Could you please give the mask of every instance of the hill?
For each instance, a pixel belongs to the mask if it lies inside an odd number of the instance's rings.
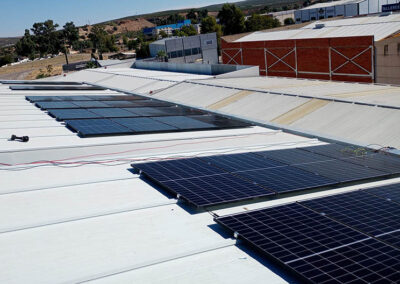
[[[4,38],[0,38],[0,47],[4,47],[6,46],[13,45],[21,38],[17,37],[8,37]]]

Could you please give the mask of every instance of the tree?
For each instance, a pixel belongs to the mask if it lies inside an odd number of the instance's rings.
[[[179,30],[174,30],[173,32],[174,36],[184,37],[185,36],[190,36],[197,35],[197,30],[191,25],[187,25],[189,26],[184,26]]]
[[[0,66],[6,65],[14,62],[14,56],[13,58],[12,54],[7,54],[5,55],[0,57]]]
[[[161,30],[159,34],[161,37],[162,38],[167,38],[168,36],[168,34],[163,30]]]
[[[76,27],[73,22],[67,22],[63,27],[62,35],[65,43],[70,47],[72,47],[74,42],[79,40],[79,31]],[[69,53],[69,49],[68,48],[64,43],[63,48],[62,48],[66,58],[66,63],[69,64],[67,54]]]
[[[188,19],[197,21],[197,17],[196,10],[192,9],[187,13],[186,18]]]
[[[177,13],[176,13],[174,14],[173,14],[169,16],[168,17],[166,21],[166,24],[172,24],[184,21],[186,19],[183,16]]]
[[[136,40],[131,40],[129,41],[128,42],[127,46],[129,50],[133,50],[135,49],[136,51],[138,44]]]
[[[147,42],[143,42],[145,43],[142,43],[139,49],[136,53],[138,58],[146,58],[150,56],[150,54],[149,43]]]
[[[281,26],[279,20],[273,18],[268,16],[262,16],[258,14],[253,14],[246,22],[246,30],[249,32],[261,30],[268,29]]]
[[[104,26],[98,25],[97,25],[92,28],[91,32],[88,36],[92,43],[95,50],[99,52],[99,58],[102,59],[103,57],[103,53],[112,51],[113,52],[118,50],[117,46],[115,44],[115,36],[111,35],[110,35],[105,31]]]
[[[237,7],[233,4],[224,4],[219,12],[217,17],[218,17],[223,28],[223,31],[225,35],[229,35],[234,34],[241,33],[245,31],[245,20],[243,12]]]
[[[205,18],[208,17],[208,11],[207,9],[204,9],[200,10],[197,12],[198,16],[198,18],[200,21]]]
[[[26,28],[24,36],[16,43],[15,48],[17,55],[21,56],[25,56],[29,57],[33,60],[36,50],[36,45],[34,39],[31,35],[29,30],[27,29]]]
[[[166,52],[163,50],[159,50],[157,54],[157,58],[162,61],[165,61],[165,59],[167,56]]]
[[[34,35],[34,40],[36,44],[36,48],[39,52],[41,57],[47,54],[54,54],[58,53],[61,49],[62,45],[61,43],[61,39],[59,34],[56,30],[59,25],[54,23],[51,19],[44,22],[34,23],[31,29]]]
[[[215,18],[209,16],[204,18],[203,18],[201,22],[201,33],[203,34],[215,32],[217,33],[217,37],[220,38],[222,35],[222,29],[220,25],[216,23],[216,22]]]
[[[295,24],[295,22],[293,18],[287,18],[284,20],[284,24],[287,25],[291,25]]]
[[[128,44],[128,37],[125,35],[123,35],[122,39],[123,41],[123,43],[126,47]]]

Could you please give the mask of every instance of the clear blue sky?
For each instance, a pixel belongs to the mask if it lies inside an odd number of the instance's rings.
[[[0,16],[0,37],[7,37],[23,35],[25,28],[31,28],[34,22],[40,22],[51,19],[62,26],[68,21],[72,21],[77,25],[91,24],[128,16],[178,8],[199,7],[228,1],[224,0],[176,0],[172,1],[154,0],[0,0],[0,5],[1,9]]]

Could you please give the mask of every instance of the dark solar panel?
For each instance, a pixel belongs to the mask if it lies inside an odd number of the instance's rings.
[[[377,236],[379,239],[400,249],[400,229],[396,229],[398,230],[388,233],[382,234]]]
[[[279,193],[295,191],[320,187],[336,184],[337,182],[328,178],[290,166],[282,167],[256,170],[242,171],[235,172],[235,174],[261,186]]]
[[[48,111],[50,115],[54,117],[58,120],[77,119],[83,119],[98,118],[102,118],[102,116],[91,112],[85,109],[49,109]]]
[[[241,239],[257,248],[262,253],[273,258],[294,271],[304,280],[313,283],[392,283],[400,280],[400,251],[390,246],[356,231],[351,228],[304,207],[299,204],[294,203],[288,205],[258,210],[240,214],[216,218],[217,222],[236,234]]]
[[[325,215],[351,227],[370,235],[375,236],[382,234],[391,232],[396,230],[400,230],[400,205],[396,203],[380,198],[363,191],[356,191],[343,194],[340,194],[301,202],[301,204],[315,211]],[[396,242],[400,242],[399,238]]]
[[[92,99],[90,97],[81,95],[76,95],[72,96],[57,96],[58,99],[62,101],[91,101]]]
[[[153,119],[140,117],[141,118],[124,118],[114,119],[112,120],[132,130],[137,133],[155,132],[172,131],[176,130],[178,129],[174,127],[154,120]]]
[[[210,176],[196,177],[184,179],[171,180],[162,182],[162,185],[172,192],[179,195],[190,203],[198,207],[209,206],[250,199],[260,197],[272,196],[274,193],[250,183],[236,177],[228,173],[218,175]]]
[[[133,132],[127,128],[116,123],[108,119],[87,119],[83,120],[67,120],[65,121],[68,127],[69,127],[76,131],[81,135],[85,137],[86,136],[106,135],[117,134],[130,134]]]
[[[218,115],[197,115],[195,116],[190,116],[193,118],[197,120],[199,120],[206,123],[212,124],[219,128],[229,128],[246,127],[250,126],[250,124],[238,120],[226,118]]]
[[[74,104],[70,102],[59,101],[56,101],[52,102],[37,102],[36,105],[37,106],[40,108],[44,110],[51,109],[65,109],[72,108],[76,108],[78,107]]]
[[[73,104],[79,107],[84,108],[104,108],[113,107],[109,105],[108,105],[101,101],[74,101]]]
[[[284,164],[276,161],[263,158],[252,153],[242,153],[238,154],[224,155],[216,156],[202,157],[201,159],[207,163],[218,167],[230,172],[259,169],[264,169],[274,167],[287,166]]]
[[[212,124],[207,123],[191,118],[192,117],[180,116],[168,116],[164,117],[160,117],[154,118],[154,119],[159,121],[181,129],[208,129],[215,128],[217,127]]]
[[[26,99],[31,102],[33,103],[38,102],[48,102],[61,101],[58,97],[54,96],[26,96]]]
[[[150,99],[146,100],[145,101],[142,97],[142,100],[137,100],[133,102],[136,107],[164,107],[173,106],[173,104],[171,103],[159,101],[149,100]]]
[[[365,179],[370,178],[380,177],[386,175],[386,173],[376,170],[354,164],[350,163],[340,160],[330,160],[326,161],[316,162],[310,163],[293,165],[296,167],[328,178],[334,180],[338,182],[347,182]]]
[[[382,197],[395,202],[400,203],[400,184],[396,183],[397,184],[394,184],[383,186],[366,189],[363,191],[365,191],[371,194]]]
[[[348,158],[344,160],[351,163],[356,164],[383,171],[389,174],[400,174],[400,161],[399,157],[387,154],[381,153],[374,153],[367,156]]]
[[[124,108],[133,107],[135,106],[134,101],[113,100],[114,101],[102,101],[106,104],[113,107],[117,107]]]
[[[195,177],[200,177],[214,175],[218,175],[226,173],[226,172],[216,167],[207,164],[196,158],[191,159],[183,159],[167,161],[156,162],[139,164],[135,164],[134,168],[143,172],[149,177],[156,181],[161,182],[169,180],[185,179]]]
[[[256,154],[264,157],[282,162],[291,165],[296,164],[311,163],[315,162],[328,160],[332,160],[333,158],[328,157],[309,152],[298,149],[285,149],[283,150],[264,151],[260,152],[253,152]]]
[[[133,113],[138,115],[139,116],[148,117],[163,116],[167,115],[164,110],[164,108],[143,107],[142,107],[138,108],[123,108],[126,110]]]
[[[302,259],[297,260],[286,264],[292,269],[313,283],[398,283],[400,278],[400,251],[376,240],[372,239],[367,240],[342,247]]]
[[[329,157],[337,158],[338,159],[352,157],[361,157],[373,153],[370,151],[363,147],[359,147],[347,145],[332,144],[328,144],[326,145],[315,146],[309,147],[299,148],[299,149],[319,154]]]
[[[92,86],[87,86],[81,85],[83,86],[63,85],[58,85],[54,86],[50,85],[12,85],[8,87],[12,90],[63,90],[72,90],[70,91],[78,90],[76,91],[85,90],[104,90],[104,88]]]
[[[0,83],[4,84],[21,85],[81,85],[83,84],[78,82],[62,81],[52,81],[32,80],[0,80]]]
[[[245,240],[256,246],[263,252],[276,258],[284,263],[293,261],[316,254],[361,240],[366,239],[367,236],[352,229],[336,222],[298,204],[293,203],[288,205],[259,210],[253,211],[246,213],[217,218],[216,221],[239,235],[240,238]]]
[[[94,108],[89,111],[105,118],[110,118],[129,117],[136,117],[139,115],[136,115],[126,110],[119,108]]]
[[[185,108],[177,106],[172,106],[174,107],[158,107],[157,109],[161,110],[164,114],[166,116],[175,116],[194,115],[199,115],[203,113],[202,111],[194,110],[189,108]]]

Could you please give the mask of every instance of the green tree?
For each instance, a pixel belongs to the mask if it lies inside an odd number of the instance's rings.
[[[31,35],[29,30],[27,29],[26,28],[24,36],[16,43],[15,48],[15,52],[20,56],[25,56],[29,57],[33,60],[36,50],[36,45],[34,39]]]
[[[219,12],[217,17],[220,21],[220,23],[222,26],[224,34],[227,35],[235,34],[244,32],[245,30],[245,20],[243,12],[235,5],[233,4],[224,4]]]
[[[47,54],[56,54],[60,51],[62,46],[61,39],[59,34],[56,30],[59,25],[54,23],[51,19],[44,22],[34,23],[31,29],[34,35],[34,40],[36,45],[36,49],[39,51],[41,57]]]
[[[192,9],[187,13],[186,18],[192,20],[196,20],[197,22],[197,17],[196,10]]]
[[[138,42],[135,40],[132,40],[128,41],[128,42],[127,46],[129,50],[136,50],[138,45]]]
[[[122,36],[123,43],[126,47],[128,43],[128,37],[125,35]]]
[[[6,65],[14,62],[14,56],[13,58],[12,54],[7,54],[5,55],[0,57],[0,66]]]
[[[196,13],[198,13],[198,18],[200,21],[204,18],[208,17],[208,11],[207,9],[204,9],[200,10]]]
[[[174,36],[181,36],[179,37],[190,36],[197,35],[197,30],[191,25],[187,25],[189,26],[184,26],[179,30],[174,30],[173,33]]]
[[[287,25],[291,25],[295,24],[295,22],[293,18],[287,18],[284,20],[284,24]]]
[[[63,26],[62,37],[63,35],[64,44],[62,49],[65,55],[67,65],[68,63],[69,65],[68,59],[69,47],[72,47],[74,42],[79,40],[79,31],[76,27],[73,22],[68,22]]]
[[[246,22],[246,30],[249,32],[261,30],[268,29],[281,26],[279,20],[273,18],[268,16],[262,16],[258,14],[253,14]]]
[[[140,47],[137,51],[136,53],[138,58],[146,58],[150,56],[150,54],[149,43],[147,42],[143,42]]]
[[[109,37],[110,37],[106,31],[105,32],[104,26],[98,25],[92,27],[91,33],[88,36],[93,45],[94,50],[98,52],[99,53],[99,57],[102,61],[103,57],[103,53],[108,51],[108,49],[107,45],[110,45],[109,41]]]
[[[217,37],[220,38],[222,35],[222,29],[220,25],[216,22],[215,18],[209,16],[204,18],[203,18],[201,22],[201,33],[203,34],[215,32],[217,33]]]
[[[185,20],[184,16],[181,15],[177,13],[173,14],[167,17],[165,25],[166,24],[175,24],[173,23],[181,22]]]
[[[161,30],[159,34],[161,37],[162,38],[167,38],[168,36],[168,34],[163,30]]]

